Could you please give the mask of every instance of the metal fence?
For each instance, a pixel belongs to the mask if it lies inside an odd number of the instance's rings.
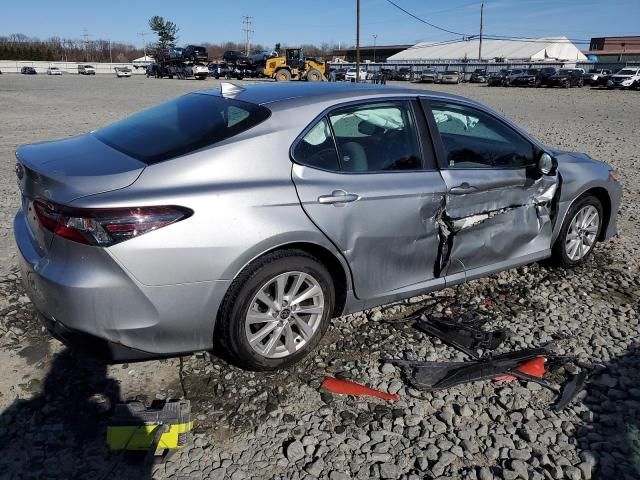
[[[622,62],[610,63],[588,62],[506,62],[502,63],[488,62],[470,62],[435,61],[431,62],[399,63],[361,63],[360,68],[368,71],[375,72],[383,68],[386,69],[397,70],[401,68],[409,68],[412,73],[419,73],[426,69],[433,69],[438,72],[442,72],[448,70],[453,70],[468,74],[472,73],[477,69],[486,70],[487,74],[497,72],[503,69],[512,69],[519,68],[523,69],[547,67],[564,68],[581,68],[587,71],[594,68],[601,69],[608,69],[616,71],[627,66],[636,67],[640,67],[640,62]],[[355,63],[329,63],[330,67],[335,68],[355,68]]]
[[[133,74],[145,74],[145,70],[144,66],[138,65],[131,63],[111,63],[77,62],[33,61],[0,60],[0,71],[3,73],[20,73],[22,68],[26,66],[34,68],[37,73],[46,73],[49,67],[55,67],[59,69],[64,73],[73,74],[78,74],[78,65],[90,65],[94,67],[97,74],[114,74],[115,67],[129,67]]]

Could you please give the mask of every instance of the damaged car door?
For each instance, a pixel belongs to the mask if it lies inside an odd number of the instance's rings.
[[[558,181],[550,156],[523,135],[494,115],[468,105],[451,101],[444,102],[423,100],[428,121],[434,134],[434,142],[442,177],[448,187],[439,221],[440,242],[439,255],[434,268],[436,276],[446,276],[447,283],[474,278],[517,265],[542,259],[550,255],[552,232],[551,205]]]
[[[340,250],[349,264],[353,275],[355,293],[359,298],[368,299],[384,296],[403,296],[407,291],[443,287],[445,279],[434,279],[433,269],[438,243],[437,217],[445,192],[445,185],[436,167],[432,146],[427,135],[424,117],[417,102],[413,100],[394,99],[370,101],[336,108],[309,126],[294,145],[291,152],[294,162],[292,177],[304,210],[312,221]]]

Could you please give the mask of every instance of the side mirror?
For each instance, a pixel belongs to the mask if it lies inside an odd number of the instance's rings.
[[[547,175],[551,173],[554,167],[554,162],[552,157],[548,153],[544,152],[540,155],[537,166],[540,173]]]

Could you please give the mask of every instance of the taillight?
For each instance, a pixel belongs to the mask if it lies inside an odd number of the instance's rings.
[[[95,209],[73,208],[41,200],[35,200],[34,207],[36,214],[42,226],[57,235],[70,240],[90,245],[109,246],[160,228],[187,218],[193,214],[192,210],[183,207],[173,206],[156,206],[104,209]]]

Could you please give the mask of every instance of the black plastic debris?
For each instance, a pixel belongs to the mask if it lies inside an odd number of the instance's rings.
[[[552,409],[559,411],[567,407],[585,387],[588,381],[590,368],[584,364],[580,365],[581,371],[560,386],[542,377],[548,367],[557,367],[575,361],[574,357],[554,354],[552,345],[525,349],[498,355],[479,357],[477,350],[495,350],[508,338],[511,332],[507,329],[492,331],[482,331],[483,320],[464,320],[456,321],[429,315],[422,309],[410,316],[406,320],[415,320],[415,327],[437,338],[469,356],[473,360],[462,362],[419,361],[390,359],[385,360],[406,369],[409,383],[415,388],[428,391],[450,388],[457,385],[484,380],[510,381],[515,380],[534,382],[555,393],[557,397]]]
[[[519,373],[516,369],[526,362],[538,357],[545,357],[552,354],[550,347],[542,347],[518,351],[481,359],[465,362],[429,362],[398,360],[389,360],[393,364],[411,369],[413,374],[409,376],[411,385],[422,390],[436,390],[450,388],[460,384],[496,378],[501,375],[512,375],[519,378]]]
[[[558,398],[553,406],[553,410],[560,411],[567,407],[577,396],[585,388],[589,378],[589,374],[587,370],[582,370],[565,383]]]
[[[480,358],[477,352],[479,349],[486,350],[494,350],[508,338],[510,333],[509,329],[502,329],[487,332],[482,330],[478,327],[463,323],[441,318],[437,318],[422,313],[416,320],[416,327],[428,334],[438,338],[444,342],[473,358],[477,359]]]

